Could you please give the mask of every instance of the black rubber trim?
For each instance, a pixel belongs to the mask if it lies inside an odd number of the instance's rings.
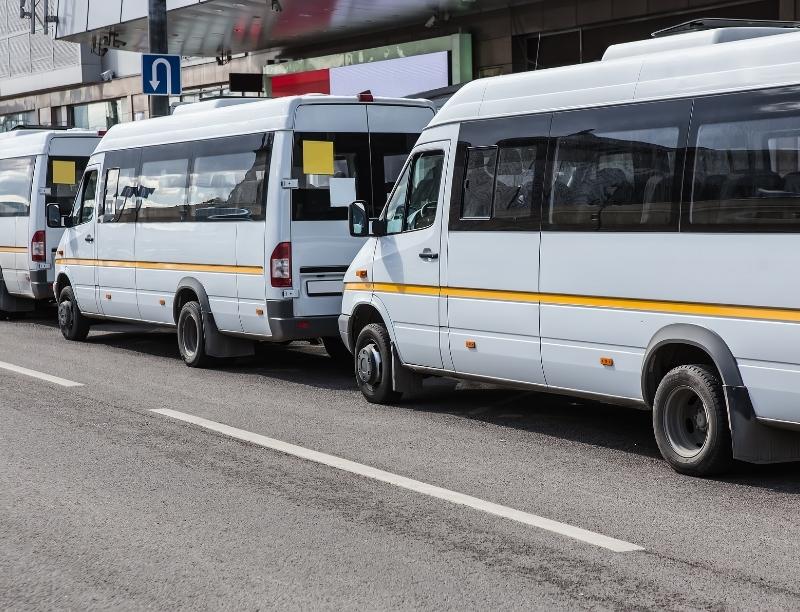
[[[340,266],[308,266],[300,267],[300,274],[327,273],[345,273],[349,266],[345,265]]]
[[[54,297],[53,286],[47,279],[47,270],[36,270],[30,272],[31,287],[34,298],[38,300],[53,299]]]
[[[292,300],[267,300],[267,315],[272,336],[270,340],[279,342],[324,337],[339,337],[338,315],[326,316],[298,317],[294,316]]]

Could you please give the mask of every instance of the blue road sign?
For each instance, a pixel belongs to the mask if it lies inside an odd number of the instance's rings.
[[[147,95],[180,95],[182,91],[181,80],[181,59],[180,55],[156,54],[142,54],[142,79],[143,93]]]

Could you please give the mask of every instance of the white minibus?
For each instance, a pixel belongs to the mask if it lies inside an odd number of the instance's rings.
[[[177,107],[172,116],[116,125],[109,130],[88,163],[68,227],[58,249],[54,290],[59,300],[59,325],[66,339],[84,340],[93,320],[131,321],[177,328],[179,350],[188,366],[202,366],[209,357],[252,356],[256,342],[322,338],[331,356],[347,354],[338,333],[337,320],[340,310],[344,271],[364,241],[352,239],[347,230],[347,208],[354,199],[366,199],[380,210],[416,139],[435,113],[429,101],[375,98],[367,93],[350,97],[311,95],[265,100],[216,100]]]
[[[723,472],[736,459],[757,463],[800,459],[800,390],[800,285],[793,280],[800,269],[800,34],[781,27],[718,27],[703,21],[690,27],[704,29],[611,47],[601,62],[479,80],[466,85],[442,108],[418,141],[382,214],[374,221],[361,203],[350,206],[350,229],[354,236],[371,236],[346,273],[340,333],[355,356],[357,382],[368,401],[393,402],[431,375],[500,383],[652,409],[655,438],[664,457],[678,471],[701,476]]]
[[[75,130],[59,130],[48,127],[21,127],[0,135],[0,316],[33,311],[37,302],[52,300],[53,266],[53,253],[63,231],[60,221],[53,227],[47,224],[46,209],[47,204],[56,204],[60,217],[70,213],[77,186],[87,161],[100,139],[96,131]]]

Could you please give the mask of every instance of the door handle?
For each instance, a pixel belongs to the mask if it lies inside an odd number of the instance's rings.
[[[89,243],[90,243],[94,242],[94,238],[90,235],[89,235],[85,237],[85,241]]]
[[[428,247],[418,254],[420,258],[428,261],[437,260],[439,256],[438,253],[433,253]]]

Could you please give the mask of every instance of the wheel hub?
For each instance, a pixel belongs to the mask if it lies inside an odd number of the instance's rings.
[[[677,454],[689,459],[699,454],[705,445],[708,438],[709,422],[705,406],[701,398],[692,390],[687,387],[675,389],[667,400],[664,415],[664,429],[670,444]]]
[[[65,328],[71,327],[73,318],[72,306],[69,301],[64,301],[59,304],[58,311],[58,318],[60,327]]]
[[[373,385],[379,382],[381,377],[381,358],[379,352],[374,344],[368,344],[360,350],[357,357],[356,370],[360,381],[365,384]]]

